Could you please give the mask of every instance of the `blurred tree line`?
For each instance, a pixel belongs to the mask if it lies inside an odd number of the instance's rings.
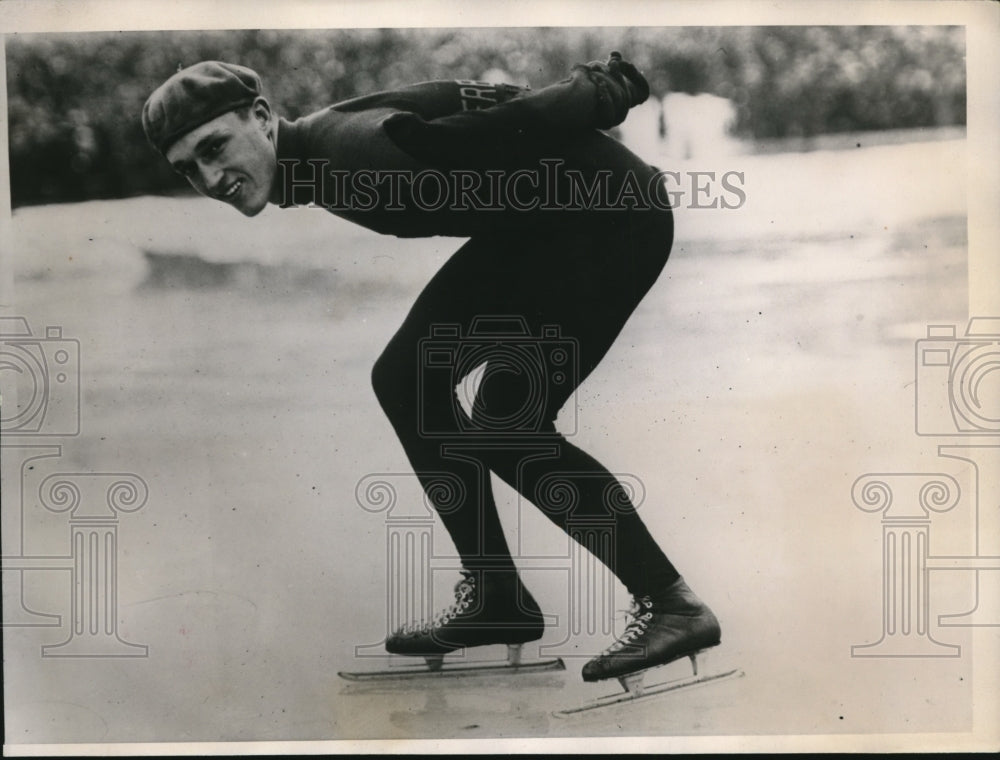
[[[759,27],[467,29],[415,30],[405,29],[196,32],[152,32],[9,35],[6,40],[11,186],[14,205],[180,192],[186,186],[146,143],[140,124],[141,107],[151,91],[178,68],[205,59],[229,60],[255,68],[264,80],[265,93],[280,114],[292,119],[354,95],[434,78],[477,78],[502,72],[508,82],[541,87],[564,78],[573,63],[603,58],[617,48],[644,70],[657,97],[671,91],[706,92],[730,99],[737,108],[736,135],[751,138],[795,137],[847,131],[965,124],[965,41],[962,27]]]

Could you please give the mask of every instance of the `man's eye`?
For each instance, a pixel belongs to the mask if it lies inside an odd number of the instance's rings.
[[[211,156],[217,155],[221,152],[225,145],[225,140],[218,140],[211,143],[206,151],[206,155]]]

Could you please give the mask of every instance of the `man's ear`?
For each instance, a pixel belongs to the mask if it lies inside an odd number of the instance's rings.
[[[251,107],[251,111],[255,119],[262,129],[269,134],[271,129],[272,121],[272,113],[271,108],[267,100],[262,97],[257,97]]]

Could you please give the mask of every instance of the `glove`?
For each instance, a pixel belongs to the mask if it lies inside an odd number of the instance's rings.
[[[613,51],[606,62],[596,61],[585,64],[577,64],[572,69],[573,75],[584,75],[593,83],[597,90],[599,128],[605,129],[621,123],[625,118],[629,109],[647,101],[649,94],[649,86],[647,81],[634,65],[624,60],[619,52]]]
[[[641,104],[648,99],[650,92],[648,82],[639,70],[631,63],[624,60],[618,51],[611,51],[607,66],[612,76],[624,86],[628,92],[630,108]]]

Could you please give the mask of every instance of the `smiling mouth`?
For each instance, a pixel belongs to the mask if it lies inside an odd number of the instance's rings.
[[[241,188],[244,180],[235,180],[225,191],[218,195],[219,198],[223,200],[232,200]]]

